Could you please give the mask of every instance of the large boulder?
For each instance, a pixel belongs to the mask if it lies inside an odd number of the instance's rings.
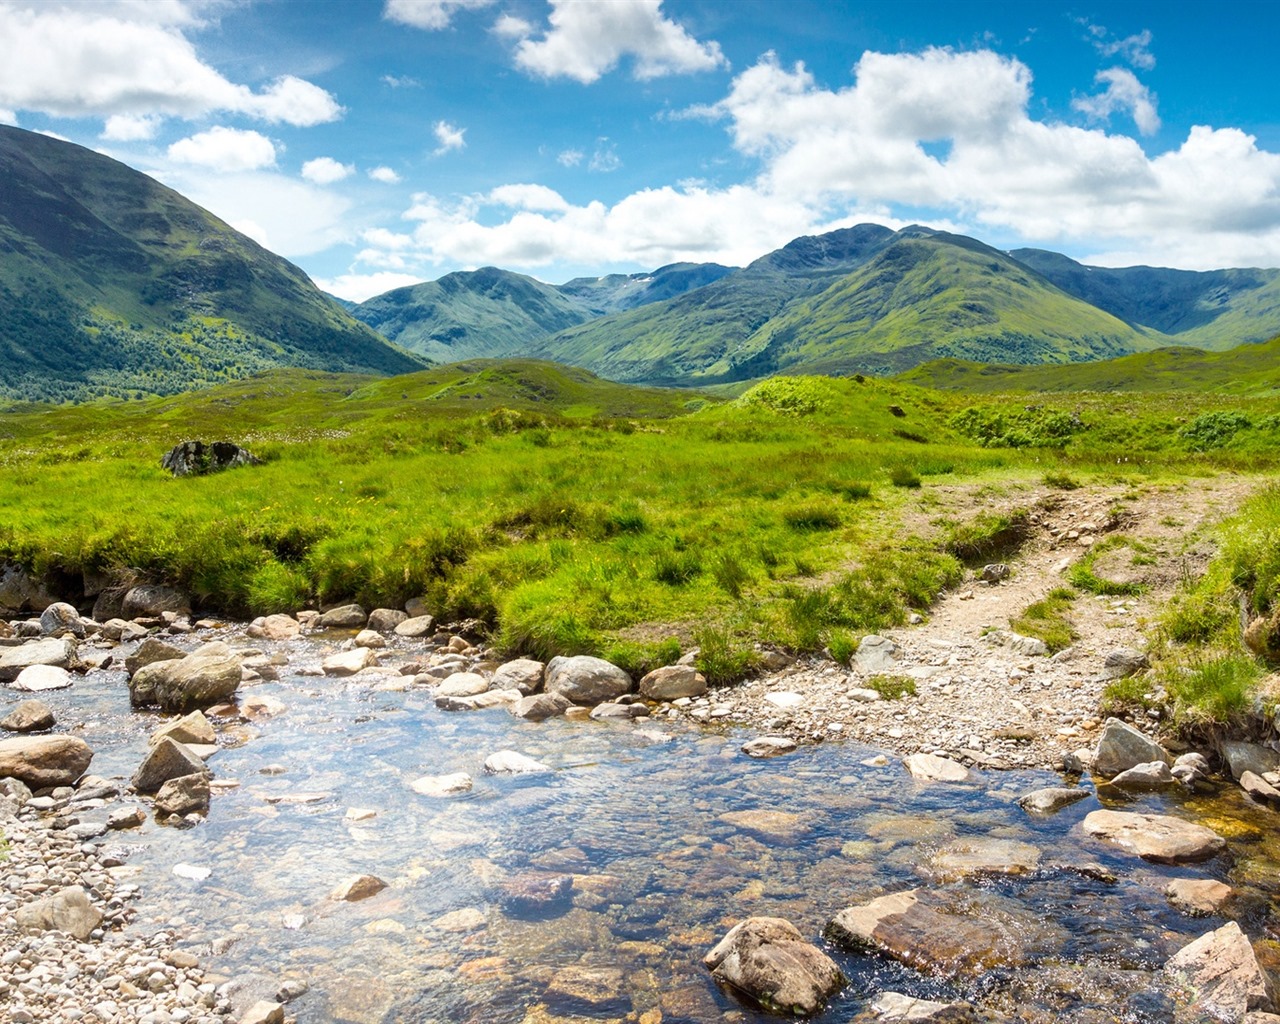
[[[589,656],[555,657],[546,666],[545,690],[549,693],[559,693],[578,705],[591,706],[620,697],[633,691],[634,685],[630,675],[621,669],[602,659]]]
[[[1153,862],[1173,864],[1197,862],[1212,858],[1225,849],[1225,840],[1209,828],[1169,816],[1097,809],[1084,818],[1083,829],[1087,834]]]
[[[316,628],[360,628],[366,625],[369,616],[359,604],[349,604],[332,608],[322,613],[315,623]]]
[[[85,633],[85,624],[79,613],[72,605],[62,602],[55,602],[47,607],[41,614],[40,619],[41,630],[46,635],[58,636],[68,632],[81,639]]]
[[[1275,1010],[1273,991],[1267,974],[1259,964],[1251,944],[1236,922],[1231,922],[1215,931],[1205,934],[1177,952],[1165,965],[1165,972],[1180,989],[1187,1012],[1184,1018],[1200,1021],[1240,1022],[1252,1011],[1271,1012]]]
[[[1172,765],[1172,759],[1161,745],[1131,726],[1115,718],[1109,718],[1105,724],[1097,745],[1093,766],[1094,775],[1109,779],[1131,768],[1154,761],[1161,761],[1168,765]]]
[[[0,722],[0,729],[12,732],[25,733],[50,729],[56,724],[53,710],[39,700],[31,699],[20,703],[4,718]]]
[[[640,680],[639,691],[642,696],[652,701],[671,701],[686,697],[695,697],[704,695],[708,688],[706,679],[692,665],[673,665],[659,668],[648,673]]]
[[[11,563],[2,563],[0,567],[0,609],[15,612],[28,611],[39,612],[58,600],[42,582],[22,568]]]
[[[1221,744],[1221,754],[1235,780],[1239,781],[1246,771],[1259,776],[1280,770],[1280,753],[1259,744],[1235,740],[1224,740]]]
[[[752,917],[735,925],[702,960],[716,980],[744,994],[770,1012],[792,1016],[811,1016],[819,1012],[830,998],[840,990],[845,980],[837,965],[815,945],[805,940],[795,926],[782,918]]]
[[[51,735],[18,737],[0,741],[0,778],[9,777],[18,779],[33,789],[73,785],[86,771],[93,757],[93,751],[84,741],[76,737],[60,735]]]
[[[161,466],[177,477],[208,474],[242,466],[260,465],[262,461],[248,451],[231,442],[219,441],[208,443],[198,440],[181,442],[168,451],[161,459]]]
[[[134,587],[124,594],[121,617],[128,619],[144,617],[158,617],[168,612],[183,616],[190,616],[192,609],[191,600],[186,594],[170,586],[148,584]]]
[[[494,673],[492,683],[493,689],[516,689],[526,696],[536,693],[542,688],[545,670],[544,663],[530,659],[517,659],[500,665]]]
[[[125,660],[125,670],[131,678],[137,671],[145,666],[162,661],[179,660],[185,656],[185,652],[180,649],[153,637],[147,637],[138,646],[133,653],[127,656]]]
[[[66,669],[70,667],[75,657],[76,646],[73,641],[59,638],[44,638],[30,641],[19,646],[0,650],[0,682],[8,683],[14,681],[24,669],[34,665],[48,665]]]
[[[82,942],[88,939],[92,933],[102,922],[103,914],[91,903],[85,890],[78,885],[62,889],[53,895],[35,901],[18,908],[15,913],[15,920],[20,930],[40,932],[56,930],[67,934]]]
[[[164,710],[181,712],[210,706],[226,701],[237,691],[242,677],[241,660],[224,642],[214,640],[181,659],[156,662],[139,669],[129,681],[130,699],[135,706],[158,705]]]
[[[397,626],[409,619],[408,613],[395,609],[379,608],[372,611],[368,616],[367,629],[382,633],[393,632]]]

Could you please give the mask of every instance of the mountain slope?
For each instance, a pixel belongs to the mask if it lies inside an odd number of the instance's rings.
[[[733,272],[735,268],[712,263],[708,264],[677,263],[665,266],[652,272],[627,275],[616,274],[593,278],[577,278],[557,287],[560,292],[577,299],[590,309],[594,315],[606,315],[673,298],[716,281]]]
[[[1100,358],[1153,347],[1162,340],[1061,291],[1017,261],[973,239],[912,226],[896,233],[879,226],[865,225],[821,236],[800,239],[723,279],[671,301],[604,318],[561,332],[542,346],[539,355],[587,367],[613,379],[662,383],[711,383],[745,379],[783,370],[813,373],[892,372],[944,355],[1008,362],[1058,362]]]
[[[31,132],[0,125],[0,397],[57,400],[179,391],[280,366],[384,374],[421,369],[421,361],[397,349],[328,300],[302,271],[151,178],[90,150]]]
[[[1280,269],[1228,269],[1202,272],[1150,267],[1107,268],[1083,265],[1061,254],[1034,249],[1018,249],[1009,254],[1068,292],[1130,323],[1145,326],[1175,337],[1176,342],[1212,350],[1224,350],[1246,342],[1261,342],[1280,334]]]

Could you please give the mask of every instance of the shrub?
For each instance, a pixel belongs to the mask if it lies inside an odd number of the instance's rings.
[[[1200,414],[1189,424],[1179,430],[1178,435],[1189,443],[1194,450],[1203,451],[1223,447],[1232,441],[1238,433],[1249,428],[1251,424],[1249,417],[1242,413],[1214,411]]]
[[[870,677],[866,682],[866,686],[880,694],[884,699],[891,700],[901,699],[905,696],[914,696],[917,691],[916,681],[908,676],[900,675],[882,674]]]
[[[909,467],[899,466],[890,468],[889,475],[890,483],[895,487],[913,489],[921,487],[920,477]]]

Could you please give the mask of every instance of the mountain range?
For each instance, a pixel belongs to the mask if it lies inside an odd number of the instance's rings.
[[[1219,351],[1280,336],[1280,269],[1237,269],[1197,272],[1146,267],[1095,268],[1042,249],[999,250],[973,238],[914,225],[897,231],[871,223],[797,239],[742,268],[682,262],[642,274],[579,278],[559,286],[493,267],[451,274],[354,304],[323,295],[300,270],[154,180],[98,153],[32,132],[0,127],[0,398],[57,401],[185,390],[282,366],[391,376],[462,359],[525,356],[579,366],[615,381],[684,386],[729,384],[777,373],[891,374],[943,360],[938,380],[976,380],[971,365],[1026,366],[1089,363],[1176,346]]]

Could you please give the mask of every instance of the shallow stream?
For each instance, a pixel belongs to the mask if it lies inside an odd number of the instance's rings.
[[[1189,917],[1171,908],[1162,891],[1172,877],[1219,878],[1242,890],[1230,913],[1256,941],[1276,927],[1276,819],[1228,786],[1211,799],[1152,794],[1123,805],[1201,820],[1229,838],[1231,854],[1197,866],[1151,865],[1083,836],[1078,823],[1099,804],[1096,794],[1048,818],[1031,817],[1015,804],[1017,796],[1064,780],[1047,772],[975,773],[968,783],[918,783],[895,758],[874,767],[872,748],[831,742],[771,760],[752,760],[738,749],[751,734],[728,727],[707,731],[667,722],[521,721],[505,711],[443,712],[424,689],[379,690],[378,685],[409,678],[368,672],[346,680],[291,674],[321,660],[314,640],[253,646],[290,655],[280,680],[245,689],[283,702],[285,711],[250,724],[221,724],[221,750],[209,761],[217,780],[238,780],[239,788],[215,793],[209,820],[186,830],[149,824],[105,837],[145,893],[136,929],[175,927],[216,976],[262,973],[268,995],[286,977],[306,978],[311,989],[289,1007],[301,1023],[402,1021],[519,1023],[527,1020],[763,1021],[772,1019],[717,988],[700,959],[733,924],[750,915],[784,916],[815,941],[835,911],[902,888],[950,886],[973,903],[975,915],[1007,909],[1026,921],[1026,965],[999,965],[959,979],[931,979],[886,959],[827,949],[851,980],[819,1022],[850,1022],[879,991],[976,999],[1027,1020],[1167,1021],[1168,1009],[1147,983],[1169,954],[1226,919]],[[97,750],[91,772],[128,779],[161,716],[130,711],[123,671],[99,671],[43,698]],[[1040,849],[1040,868],[1023,877],[948,882],[939,877],[932,854],[951,841],[980,837],[1020,841]],[[571,899],[538,914],[503,908],[511,881],[534,872],[574,876]],[[619,969],[613,985],[585,1000],[556,979],[561,969],[580,964]],[[409,785],[420,776],[467,772],[476,780],[470,793],[443,799],[417,795]],[[551,772],[524,776],[486,776],[484,759],[509,748],[545,762]],[[335,885],[352,874],[373,874],[390,884],[377,896],[352,904],[326,898]]]

